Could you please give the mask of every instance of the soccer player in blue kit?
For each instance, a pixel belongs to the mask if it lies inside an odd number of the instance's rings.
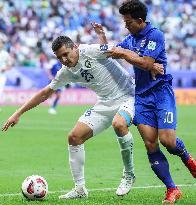
[[[119,11],[123,18],[126,27],[130,33],[121,43],[107,52],[110,57],[117,59],[124,59],[134,66],[136,88],[135,89],[135,111],[134,124],[136,124],[140,134],[142,137],[146,148],[149,161],[152,169],[157,176],[165,185],[168,188],[162,204],[170,203],[171,205],[183,196],[180,190],[175,184],[170,174],[168,161],[163,153],[160,149],[159,145],[159,141],[167,150],[171,154],[179,156],[194,178],[196,178],[196,162],[188,152],[182,140],[176,136],[176,125],[177,121],[176,112],[176,105],[175,96],[172,87],[172,77],[170,74],[166,74],[167,60],[166,55],[164,34],[158,29],[153,27],[150,23],[146,21],[147,12],[147,8],[145,4],[137,0],[125,1],[120,7]],[[94,23],[93,26],[99,37],[100,42],[107,43],[107,40],[105,34],[101,25]],[[153,63],[159,63],[163,65],[164,69],[164,74],[162,75],[154,73],[154,77],[152,77],[152,72],[151,70]],[[134,56],[137,52],[138,56]]]

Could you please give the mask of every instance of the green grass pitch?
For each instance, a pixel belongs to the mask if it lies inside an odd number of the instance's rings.
[[[58,196],[73,187],[72,179],[69,168],[66,136],[79,117],[89,106],[72,106],[58,107],[58,114],[54,116],[47,113],[47,107],[41,106],[28,112],[23,115],[18,125],[4,133],[0,131],[0,205],[13,205],[34,204],[45,205],[74,204],[96,205],[107,204],[156,205],[161,204],[165,191],[165,187],[158,187],[163,184],[156,178],[150,168],[143,143],[135,127],[130,128],[135,140],[134,153],[136,180],[133,190],[126,196],[122,198],[115,195],[115,188],[118,186],[122,172],[122,164],[118,145],[112,127],[85,143],[86,155],[85,173],[87,188],[90,190],[88,199],[62,201],[58,199]],[[162,149],[167,156],[170,163],[171,173],[176,184],[180,185],[184,196],[182,200],[177,203],[179,205],[196,205],[196,182],[182,164],[178,157],[169,155],[164,148]],[[178,106],[178,128],[177,133],[184,141],[188,149],[196,159],[196,125],[196,106]],[[49,195],[43,202],[26,201],[20,193],[21,184],[25,177],[33,174],[37,174],[45,177],[49,185]],[[17,107],[3,106],[0,115],[1,126]]]

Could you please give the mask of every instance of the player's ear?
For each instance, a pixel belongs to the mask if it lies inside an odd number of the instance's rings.
[[[142,18],[138,18],[137,21],[139,24],[143,23],[144,22]]]

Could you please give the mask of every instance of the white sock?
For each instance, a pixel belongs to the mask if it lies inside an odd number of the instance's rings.
[[[84,172],[85,155],[84,144],[75,146],[69,145],[69,149],[68,147],[69,153],[69,159],[70,167],[75,185],[79,187],[85,185]]]
[[[134,175],[134,169],[133,152],[133,145],[134,143],[132,135],[129,131],[128,134],[122,137],[117,137],[120,147],[121,154],[124,166],[124,173],[130,175]]]

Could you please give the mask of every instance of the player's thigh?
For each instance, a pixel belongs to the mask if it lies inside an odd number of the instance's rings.
[[[157,113],[158,129],[168,129],[175,130],[176,128],[177,121],[176,106],[176,102],[174,93],[170,84],[168,83],[167,83],[163,85],[157,90],[156,94],[157,100],[158,98],[156,105],[157,103]],[[168,131],[168,132],[172,133],[169,131]]]
[[[141,95],[136,95],[135,100],[135,113],[133,122],[136,126],[137,125],[141,124],[146,125],[157,128],[158,125],[157,124],[156,109],[156,107],[154,101],[154,96],[152,93],[149,93]]]
[[[152,127],[148,125],[140,124],[138,124],[137,127],[140,134],[143,140],[146,147],[147,151],[152,152],[156,151],[156,150],[158,146],[158,132],[157,128]]]
[[[155,93],[157,101],[156,102],[157,107],[156,111],[158,126],[158,131],[159,139],[162,145],[168,148],[174,148],[176,144],[176,126],[177,122],[176,109],[176,102],[174,93],[172,87],[169,83],[164,83],[163,85],[159,86]]]
[[[106,110],[105,112],[98,109],[99,106],[94,106],[94,107],[88,110],[80,117],[78,121],[85,124],[91,128],[93,132],[93,136],[97,135],[98,134],[104,130],[111,126],[113,116],[111,116],[111,112],[110,112]]]
[[[69,134],[68,138],[69,144],[76,145],[84,143],[84,142],[93,136],[93,130],[86,124],[78,121],[74,127]]]

